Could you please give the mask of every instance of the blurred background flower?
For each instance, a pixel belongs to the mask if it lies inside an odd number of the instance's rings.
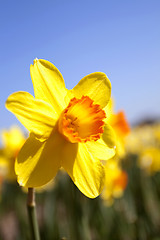
[[[1,132],[2,146],[0,150],[0,168],[1,174],[5,180],[16,181],[16,176],[14,168],[15,161],[19,151],[24,143],[26,139],[26,137],[20,127],[16,126],[13,126],[9,129],[3,129]]]
[[[127,185],[128,179],[127,173],[123,170],[121,168],[119,162],[114,159],[110,160],[108,160],[105,166],[105,171],[106,175],[105,180],[105,185],[104,189],[102,193],[102,197],[106,202],[107,205],[109,205],[113,204],[114,198],[119,198],[122,196],[125,189]]]

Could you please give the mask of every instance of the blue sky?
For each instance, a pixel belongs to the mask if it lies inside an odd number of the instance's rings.
[[[115,111],[124,109],[129,122],[133,123],[145,117],[155,117],[160,116],[160,7],[160,0],[130,0],[96,1],[85,0],[77,1],[73,0],[31,1],[6,1],[0,2],[0,79],[1,83],[0,106],[0,128],[7,128],[14,124],[20,124],[14,115],[5,109],[4,104],[8,96],[13,92],[23,90],[33,94],[33,89],[30,77],[30,65],[36,57],[48,60],[54,64],[61,72],[68,88],[74,87],[83,76],[98,71],[106,73],[110,80],[112,85],[112,94],[115,99]]]

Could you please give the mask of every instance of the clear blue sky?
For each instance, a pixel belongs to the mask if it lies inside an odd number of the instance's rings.
[[[78,1],[74,0],[30,1],[6,1],[0,2],[0,79],[1,83],[0,100],[0,128],[8,128],[10,125],[19,123],[12,113],[7,111],[4,106],[5,101],[11,93],[20,90],[27,91],[33,94],[33,89],[30,77],[30,66],[35,58],[43,58],[52,62],[61,72],[68,88],[74,87],[82,77],[90,73],[98,71],[106,73],[112,84],[112,94],[115,99],[116,110],[125,109],[128,120],[133,123],[145,116],[160,116],[160,0],[115,0],[111,1],[107,0],[103,1],[85,0]]]

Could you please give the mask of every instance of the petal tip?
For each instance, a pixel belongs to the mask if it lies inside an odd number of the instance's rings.
[[[36,64],[39,60],[37,57],[33,60],[33,65]]]
[[[18,179],[18,182],[20,186],[24,187],[25,183],[24,185],[23,181]]]

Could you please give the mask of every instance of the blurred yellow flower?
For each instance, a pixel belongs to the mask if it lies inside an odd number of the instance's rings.
[[[17,156],[19,151],[24,143],[26,139],[21,129],[17,126],[13,126],[8,130],[2,130],[1,134],[2,142],[2,148],[0,152],[0,167],[1,173],[5,179],[10,180],[16,180],[16,176],[14,168],[15,160]]]
[[[35,59],[33,64],[30,69],[32,79],[34,88],[35,98],[27,92],[17,92],[10,95],[6,102],[7,109],[14,113],[22,123],[31,133],[29,137],[19,153],[15,166],[16,173],[18,177],[19,184],[26,187],[39,187],[52,180],[61,166],[65,169],[81,192],[87,196],[93,198],[99,195],[104,185],[104,179],[105,171],[100,159],[106,160],[114,156],[115,152],[114,148],[115,142],[113,131],[110,125],[105,122],[106,115],[103,109],[109,102],[111,91],[111,85],[109,80],[105,74],[99,72],[91,74],[85,77],[71,90],[66,89],[62,75],[54,65],[47,61]]]
[[[118,162],[113,159],[106,161],[105,170],[106,175],[105,182],[105,186],[101,196],[105,201],[107,205],[111,205],[113,203],[114,199],[115,198],[119,198],[122,196],[125,189],[127,185],[128,180],[128,176],[126,172],[121,169]]]
[[[158,122],[154,124],[153,123],[153,128],[155,141],[155,145],[160,148],[160,123]]]
[[[149,147],[151,148],[147,148],[143,150],[142,151],[140,155],[139,154],[138,163],[139,167],[143,169],[149,174],[153,174],[158,171],[160,171],[160,149],[159,149],[155,147]]]
[[[132,129],[131,133],[127,138],[126,149],[129,154],[136,154],[138,159],[137,163],[140,168],[145,170],[149,175],[153,174],[158,171],[160,171],[160,124],[155,122],[155,123],[150,124],[146,124],[144,123],[140,125],[133,128]]]
[[[114,113],[113,108],[113,100],[114,99],[110,100],[108,105],[106,106],[105,111],[109,113],[106,118],[105,121],[111,125],[114,130],[116,141],[116,156],[119,157],[123,157],[125,154],[125,140],[126,136],[130,133],[130,128],[128,123],[126,119],[126,117],[124,111],[119,111],[118,113]]]
[[[137,126],[133,128],[132,129],[131,133],[127,136],[126,147],[127,152],[135,154],[140,154],[143,149],[147,147],[154,146],[155,146],[155,136],[153,127],[149,125],[145,125],[143,126]]]

